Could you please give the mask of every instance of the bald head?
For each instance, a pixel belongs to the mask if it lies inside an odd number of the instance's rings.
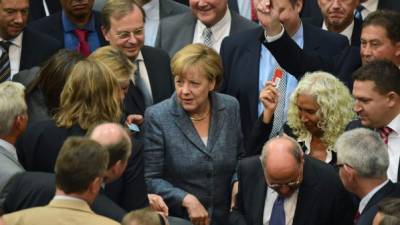
[[[109,152],[110,156],[110,163],[109,167],[113,166],[118,160],[126,161],[129,157],[131,153],[131,149],[132,145],[131,140],[129,136],[125,130],[121,125],[114,123],[104,123],[95,127],[89,134],[90,139],[96,141],[106,148]]]
[[[292,138],[287,136],[281,136],[269,140],[264,146],[261,158],[264,169],[264,173],[266,181],[269,185],[274,184],[283,186],[276,189],[279,194],[285,197],[290,196],[295,190],[295,188],[289,188],[286,184],[298,181],[302,177],[303,157],[303,153],[300,147],[296,141]]]

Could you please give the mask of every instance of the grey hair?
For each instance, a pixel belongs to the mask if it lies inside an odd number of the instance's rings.
[[[23,114],[27,114],[27,106],[25,100],[25,96],[24,92],[25,88],[22,84],[14,82],[8,81],[4,81],[6,82],[0,83],[0,136],[8,135],[11,131],[14,122],[16,117]]]
[[[367,178],[378,178],[386,176],[387,171],[389,164],[389,159],[387,146],[384,143],[377,132],[364,128],[358,128],[344,133],[339,137],[335,145],[338,163],[342,163],[347,164],[357,171],[359,176]]]
[[[300,164],[302,160],[303,152],[301,147],[297,141],[291,137],[286,135],[280,135],[270,139],[264,144],[260,157],[261,163],[264,168],[265,166],[265,164],[266,158],[268,154],[267,153],[269,150],[269,146],[271,142],[276,140],[279,139],[285,139],[291,142],[292,144],[292,148],[288,149],[290,153],[296,161],[299,165]]]

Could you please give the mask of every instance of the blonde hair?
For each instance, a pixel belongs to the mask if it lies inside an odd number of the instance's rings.
[[[119,83],[120,82],[124,82],[128,80],[129,80],[130,76],[136,68],[135,64],[132,63],[122,51],[118,49],[111,46],[105,46],[95,50],[89,57],[89,59],[92,59],[96,61],[100,61],[110,68],[113,72]]]
[[[147,206],[146,208],[135,210],[128,213],[124,216],[121,224],[124,225],[132,225],[134,221],[136,225],[159,225],[163,224],[163,218],[156,212]]]
[[[112,71],[101,62],[96,62],[90,59],[86,59],[77,63],[73,68],[61,93],[59,110],[55,115],[56,126],[68,128],[77,123],[81,128],[86,130],[99,123],[106,122],[119,122],[121,117],[121,108],[120,89],[117,81]]]
[[[297,105],[297,99],[300,94],[304,94],[312,96],[315,100],[319,107],[317,114],[320,119],[317,126],[323,131],[322,141],[328,145],[328,148],[333,149],[334,144],[339,136],[344,132],[345,126],[356,116],[352,109],[354,100],[353,99],[348,88],[339,80],[331,74],[320,71],[310,73],[306,73],[297,86],[290,99],[288,115],[288,124],[293,130],[294,134],[298,136],[301,139],[306,137],[309,133],[304,124],[300,119]]]
[[[178,77],[182,76],[190,68],[196,67],[201,70],[202,70],[202,74],[206,75],[209,81],[215,81],[215,87],[217,88],[220,84],[222,80],[222,74],[223,72],[221,60],[219,54],[212,49],[202,44],[190,44],[183,48],[174,55],[171,61],[171,67],[172,73],[174,77]]]

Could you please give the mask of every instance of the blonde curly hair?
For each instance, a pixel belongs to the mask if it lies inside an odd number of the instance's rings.
[[[293,130],[294,134],[298,136],[299,140],[305,138],[309,132],[300,118],[297,103],[297,99],[300,94],[304,94],[312,96],[316,101],[319,107],[317,114],[320,119],[317,125],[323,132],[322,141],[327,144],[328,148],[333,149],[334,144],[339,136],[344,132],[345,127],[351,120],[355,118],[355,114],[352,109],[354,100],[349,90],[342,82],[332,75],[328,73],[320,71],[310,73],[306,73],[299,83],[295,90],[292,94],[290,99],[288,115],[288,124]]]

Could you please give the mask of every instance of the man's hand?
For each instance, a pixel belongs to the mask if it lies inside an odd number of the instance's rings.
[[[132,115],[128,115],[125,122],[126,124],[130,124],[132,123],[137,125],[141,125],[143,122],[143,116],[139,114],[130,114]]]
[[[238,192],[238,181],[237,181],[235,182],[234,182],[232,186],[231,201],[231,207],[230,205],[231,211],[236,205],[236,196]]]
[[[209,225],[210,223],[208,216],[208,212],[195,196],[191,195],[192,194],[187,194],[184,198],[182,204],[187,210],[189,217],[191,221],[194,225]]]
[[[282,28],[281,23],[279,19],[280,12],[279,11],[279,0],[259,0],[259,2],[257,6],[256,5],[257,15],[259,21],[264,28],[268,36],[273,36],[277,35],[282,32]]]
[[[169,211],[168,207],[164,201],[162,197],[156,194],[148,194],[149,204],[150,204],[150,208],[165,216],[166,217],[168,217]]]
[[[273,115],[277,106],[279,99],[279,93],[276,87],[275,88],[275,83],[271,81],[267,81],[264,87],[260,93],[259,98],[262,103],[264,107],[263,118],[263,122],[267,124],[270,123]]]

